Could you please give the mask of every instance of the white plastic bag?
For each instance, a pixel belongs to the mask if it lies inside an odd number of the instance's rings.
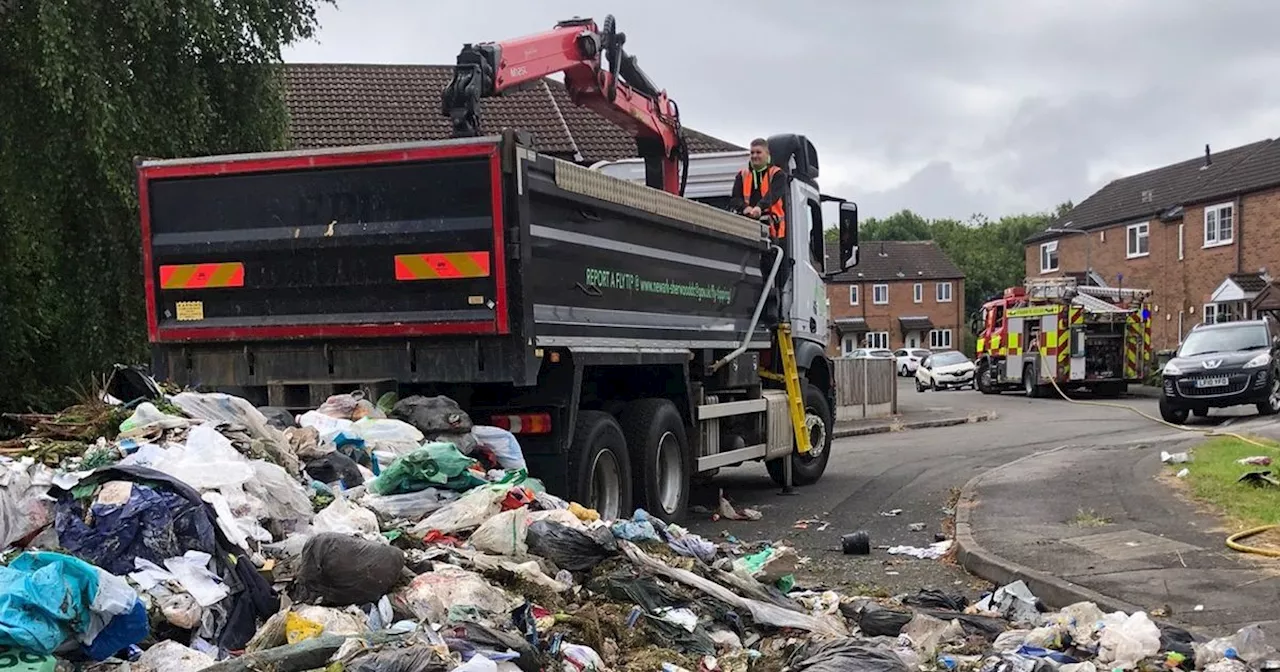
[[[246,458],[236,451],[228,439],[211,427],[202,424],[191,428],[185,446],[173,445],[166,451],[164,459],[152,465],[154,469],[174,477],[195,489],[203,491],[219,489],[230,486],[240,486],[255,477],[255,471]]]
[[[414,578],[407,587],[393,596],[392,601],[404,611],[411,613],[417,618],[436,624],[445,622],[450,607],[458,606],[473,607],[482,613],[491,615],[506,614],[520,605],[521,600],[513,597],[478,574],[451,565],[437,564],[432,571],[421,574]]]
[[[379,495],[369,492],[359,498],[360,503],[386,519],[399,519],[418,520],[439,509],[445,504],[460,497],[456,492],[428,487],[422,491],[395,495]]]
[[[964,630],[956,620],[946,621],[923,614],[917,614],[904,627],[901,634],[915,651],[925,658],[933,658],[944,646],[962,641],[964,637]]]
[[[528,507],[520,507],[515,509],[501,512],[485,521],[470,537],[471,544],[479,550],[497,555],[512,556],[524,556],[527,552],[526,538],[528,526]]]
[[[514,471],[527,469],[521,446],[515,436],[507,430],[493,426],[477,425],[473,427],[472,434],[480,447],[491,452],[498,463],[505,470]]]
[[[344,498],[336,498],[328,507],[316,514],[312,522],[312,533],[332,532],[346,534],[355,534],[378,535],[380,531],[379,523],[375,514]]]
[[[429,531],[434,530],[447,534],[478,527],[490,518],[501,511],[501,503],[507,493],[501,489],[482,486],[470,490],[457,500],[447,504],[413,527],[410,532],[417,536],[423,536]]]
[[[262,460],[255,460],[251,462],[256,477],[245,484],[245,492],[261,501],[264,518],[278,521],[286,534],[304,528],[313,515],[311,502],[302,485],[288,474],[283,468]]]
[[[201,419],[215,425],[224,424],[240,426],[246,428],[252,437],[285,445],[287,445],[282,432],[269,424],[266,416],[245,399],[222,393],[208,393],[184,392],[173,397],[171,401],[191,417]]]
[[[53,472],[43,465],[37,465],[29,457],[19,461],[5,460],[0,468],[0,548],[5,548],[53,522],[54,518],[53,500],[46,495],[54,476]]]
[[[387,468],[397,458],[420,448],[425,439],[421,431],[409,424],[399,420],[391,419],[365,418],[353,423],[346,433],[363,439],[366,447],[371,451],[382,469]]]
[[[1144,612],[1136,612],[1124,620],[1113,625],[1109,624],[1102,632],[1097,661],[1107,664],[1110,668],[1131,668],[1144,658],[1159,653],[1161,636],[1158,628]]]
[[[191,423],[189,419],[162,413],[152,402],[143,402],[138,405],[133,414],[120,425],[120,438],[133,438],[156,434],[162,431],[189,427]]]
[[[141,657],[131,666],[132,672],[197,672],[215,664],[215,659],[203,653],[194,650],[172,640],[164,640],[157,643],[142,653]]]
[[[318,432],[321,442],[331,442],[339,434],[350,429],[354,423],[350,420],[332,417],[315,411],[309,411],[296,418],[299,426],[305,428],[313,428]]]
[[[352,420],[362,395],[352,394],[339,394],[328,397],[314,412],[340,419]]]

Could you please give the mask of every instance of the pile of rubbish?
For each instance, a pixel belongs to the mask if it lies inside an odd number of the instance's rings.
[[[1220,672],[1260,669],[1276,655],[1257,627],[1208,643],[1140,614],[1104,613],[1091,603],[1050,612],[1020,583],[1004,586],[972,605],[965,597],[932,591],[891,599],[848,596],[796,579],[806,560],[786,545],[712,541],[638,510],[627,520],[602,520],[598,512],[551,494],[529,473],[517,437],[499,427],[477,425],[448,397],[367,400],[358,393],[337,395],[297,417],[221,393],[166,393],[143,378],[131,402],[108,398],[117,424],[98,437],[85,437],[85,422],[55,440],[80,447],[49,453],[50,430],[66,423],[42,416],[25,439],[8,442],[0,461],[0,537],[6,550],[0,570],[0,659],[24,670],[216,671],[479,672],[597,671],[738,672],[757,670],[906,672],[917,669],[999,672],[1094,672],[1107,669],[1201,669]]]

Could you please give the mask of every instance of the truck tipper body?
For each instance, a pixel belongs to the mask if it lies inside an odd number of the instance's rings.
[[[672,519],[684,511],[694,476],[751,460],[765,460],[774,479],[803,485],[819,479],[829,458],[835,399],[832,363],[825,354],[827,331],[816,148],[801,135],[771,137],[772,160],[789,174],[787,238],[772,242],[761,223],[709,205],[539,154],[522,134],[404,144],[139,162],[138,166],[149,328],[155,374],[170,381],[238,394],[259,405],[305,410],[340,392],[448,395],[479,422],[506,427],[518,436],[530,470],[554,491],[617,516],[641,505]],[[783,385],[770,381],[783,372],[776,321],[762,314],[766,287],[782,286],[779,309],[802,381],[808,451],[798,451]],[[842,268],[856,263],[856,205],[841,202]],[[773,244],[786,251],[779,264],[768,263]]]

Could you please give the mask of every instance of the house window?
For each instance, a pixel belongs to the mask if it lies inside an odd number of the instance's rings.
[[[1180,261],[1184,260],[1184,236],[1185,224],[1179,222],[1178,229],[1178,260]]]
[[[1234,207],[1231,202],[1207,207],[1204,212],[1204,247],[1210,247],[1231,244],[1234,239]]]
[[[952,302],[952,283],[948,281],[936,283],[936,301],[940,303]]]
[[[1142,223],[1127,226],[1127,258],[1133,258],[1147,256],[1149,255],[1149,223]]]
[[[857,340],[855,336],[849,335],[845,335],[842,340],[841,350],[843,356],[849,356],[857,347]]]
[[[887,284],[877,284],[873,286],[873,303],[877,305],[884,305],[889,303],[889,289]]]
[[[1204,304],[1204,324],[1212,324],[1246,320],[1250,319],[1250,309],[1248,303],[1243,301],[1233,301],[1229,302]]]
[[[878,349],[887,349],[889,344],[889,336],[888,332],[882,331],[880,332],[868,332],[864,338],[864,347]]]
[[[923,283],[915,283],[913,286],[913,303],[922,303],[923,299]]]
[[[1046,273],[1058,270],[1059,266],[1058,251],[1058,241],[1052,241],[1041,244],[1040,249],[1040,269],[1041,273]]]
[[[952,346],[952,331],[949,329],[936,329],[930,331],[930,349],[950,349]]]
[[[859,285],[849,285],[849,304],[855,306],[859,304]]]

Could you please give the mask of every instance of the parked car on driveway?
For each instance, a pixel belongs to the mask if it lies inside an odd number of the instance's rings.
[[[1163,368],[1159,406],[1162,418],[1168,422],[1180,424],[1186,421],[1189,414],[1206,417],[1210,409],[1242,405],[1255,405],[1261,415],[1274,415],[1280,412],[1280,334],[1275,320],[1263,319],[1203,325],[1193,328],[1172,358]]]
[[[906,348],[897,350],[893,353],[896,359],[896,364],[899,375],[905,377],[915,373],[921,361],[930,355],[931,351],[923,349],[909,349]]]
[[[921,362],[915,373],[916,390],[921,393],[927,389],[937,390],[975,385],[975,364],[959,351],[950,350],[932,353]]]
[[[894,355],[891,351],[884,349],[861,348],[852,350],[847,357],[855,359],[893,359]]]

